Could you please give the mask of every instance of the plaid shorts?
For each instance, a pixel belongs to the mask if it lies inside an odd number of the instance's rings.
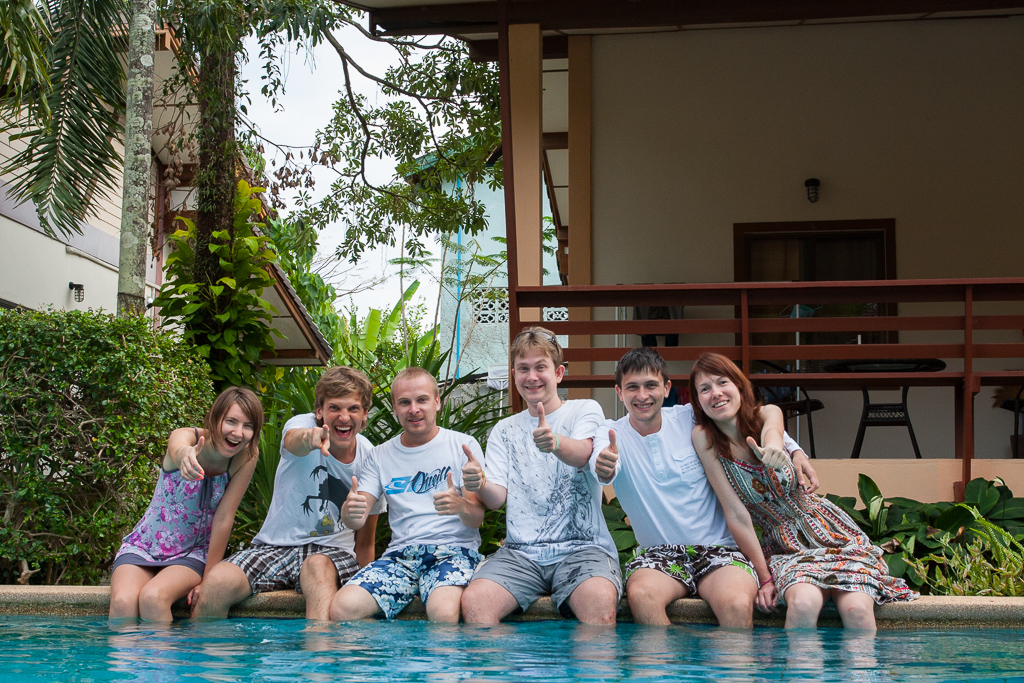
[[[726,566],[737,566],[746,571],[757,583],[757,576],[752,564],[738,549],[722,546],[690,545],[659,545],[648,548],[637,548],[632,559],[625,565],[625,575],[627,579],[637,569],[644,568],[657,570],[682,582],[691,596],[698,597],[697,581],[717,569]]]
[[[343,549],[312,544],[301,546],[287,546],[255,545],[234,554],[225,560],[240,567],[249,581],[251,594],[293,588],[301,594],[299,578],[302,565],[310,555],[319,554],[326,556],[333,562],[338,574],[339,587],[359,569],[356,559],[351,553]]]
[[[419,594],[424,605],[435,588],[443,586],[464,586],[469,583],[477,566],[484,558],[475,550],[453,545],[421,545],[408,546],[386,553],[379,559],[362,568],[347,584],[359,586],[371,594],[387,618],[392,619]]]

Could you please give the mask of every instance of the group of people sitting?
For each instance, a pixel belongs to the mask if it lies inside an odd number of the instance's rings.
[[[754,606],[769,612],[786,605],[786,628],[815,627],[822,605],[831,599],[847,628],[874,629],[874,604],[918,597],[902,580],[890,577],[880,549],[841,510],[814,493],[818,479],[804,452],[785,433],[780,409],[757,404],[750,382],[729,358],[703,353],[690,373],[690,404],[662,407],[671,387],[666,362],[651,347],[631,350],[617,363],[615,389],[628,414],[612,422],[594,399],[562,400],[557,391],[565,371],[562,350],[553,332],[534,326],[516,336],[509,351],[515,386],[528,408],[497,423],[489,435],[486,454],[472,436],[439,427],[440,395],[436,379],[422,368],[407,368],[394,379],[390,397],[402,434],[375,448],[363,435],[373,390],[365,374],[345,366],[327,369],[315,390],[315,413],[296,415],[285,424],[270,510],[251,546],[224,559],[234,515],[255,469],[263,412],[257,396],[247,389],[230,388],[217,397],[202,426],[172,432],[151,505],[119,549],[112,572],[110,616],[170,621],[172,603],[186,595],[194,617],[227,617],[230,607],[256,593],[294,588],[304,594],[307,619],[353,620],[379,615],[392,619],[418,595],[433,621],[491,624],[549,594],[562,614],[588,624],[614,624],[624,586],[634,622],[668,625],[667,605],[689,595],[706,599],[722,627],[751,628]],[[603,485],[612,484],[637,538],[639,548],[623,570],[602,513]],[[507,537],[499,550],[485,560],[478,551],[484,511],[506,506]],[[392,542],[379,560],[373,557],[377,515],[387,510]]]

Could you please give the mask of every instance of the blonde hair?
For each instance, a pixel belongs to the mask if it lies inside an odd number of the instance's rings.
[[[554,333],[544,327],[532,326],[524,329],[515,337],[510,348],[510,361],[514,365],[517,358],[526,354],[528,350],[539,349],[551,358],[556,367],[562,365],[564,361],[563,351]]]
[[[404,369],[397,374],[392,382],[392,404],[394,404],[394,386],[400,381],[407,381],[422,378],[428,379],[432,386],[435,397],[439,397],[440,393],[437,381],[433,374],[421,367],[412,366]]]

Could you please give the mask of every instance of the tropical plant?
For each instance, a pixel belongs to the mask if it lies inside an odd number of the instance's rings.
[[[154,303],[161,308],[162,325],[181,329],[185,340],[194,344],[210,364],[212,379],[219,388],[231,385],[258,387],[261,352],[274,350],[271,334],[281,335],[271,328],[273,308],[260,294],[274,283],[268,269],[276,258],[266,238],[256,231],[261,224],[251,222],[262,210],[261,202],[253,195],[262,188],[252,188],[244,181],[239,181],[234,201],[234,221],[232,230],[215,231],[205,249],[218,260],[220,277],[213,281],[193,278],[194,266],[201,248],[194,223],[181,218],[186,227],[171,235],[172,252],[165,263],[166,281]]]
[[[620,566],[624,568],[627,562],[633,557],[638,545],[635,535],[627,520],[626,515],[617,497],[602,505],[603,514],[609,531],[618,551]]]
[[[975,507],[962,504],[953,507],[974,518],[970,534],[938,532],[935,536],[940,545],[937,552],[933,552],[921,559],[913,559],[907,562],[932,594],[966,596],[970,595],[1003,596],[1024,596],[1024,546],[1004,529],[985,519]]]
[[[857,510],[855,498],[830,495],[825,496],[845,511],[886,554],[885,559],[893,576],[904,578],[916,587],[928,591],[922,573],[909,568],[912,562],[922,561],[940,550],[946,542],[944,533],[959,541],[969,542],[982,537],[978,535],[985,532],[985,522],[1003,529],[1014,540],[1024,539],[1024,499],[1016,498],[1001,480],[990,481],[980,478],[970,481],[965,489],[965,505],[949,502],[925,503],[905,498],[883,498],[877,484],[866,475],[861,474],[858,481],[859,496],[865,507]]]
[[[184,425],[200,425],[214,397],[206,364],[193,347],[174,335],[152,329],[150,321],[137,317],[118,319],[99,313],[76,311],[0,311],[0,520],[0,583],[95,583],[107,569],[121,540],[148,505],[169,432]]]

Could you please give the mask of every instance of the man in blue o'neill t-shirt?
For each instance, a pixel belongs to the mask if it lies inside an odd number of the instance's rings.
[[[690,404],[661,408],[671,387],[666,362],[655,350],[647,347],[629,350],[616,365],[616,391],[628,414],[623,419],[606,421],[597,433],[589,466],[602,483],[614,483],[616,494],[629,519],[640,547],[625,568],[627,596],[635,623],[669,625],[666,608],[674,600],[692,595],[706,599],[723,627],[751,628],[754,602],[760,586],[772,578],[762,559],[757,569],[740,550],[754,551],[758,542],[745,508],[727,513],[720,504],[692,444],[693,412]],[[786,444],[807,491],[817,489],[817,477],[799,446],[786,435]]]
[[[436,378],[423,368],[411,367],[400,372],[391,385],[393,411],[403,429],[402,433],[377,447],[357,479],[353,477],[351,490],[341,510],[342,519],[349,528],[359,529],[378,500],[387,500],[392,540],[382,557],[363,568],[333,597],[329,616],[334,620],[353,620],[381,614],[391,620],[419,594],[431,621],[459,623],[460,601],[464,589],[482,558],[478,552],[484,509],[473,493],[461,491],[463,467],[469,457],[482,457],[480,446],[472,436],[437,426],[437,414],[442,405]]]

